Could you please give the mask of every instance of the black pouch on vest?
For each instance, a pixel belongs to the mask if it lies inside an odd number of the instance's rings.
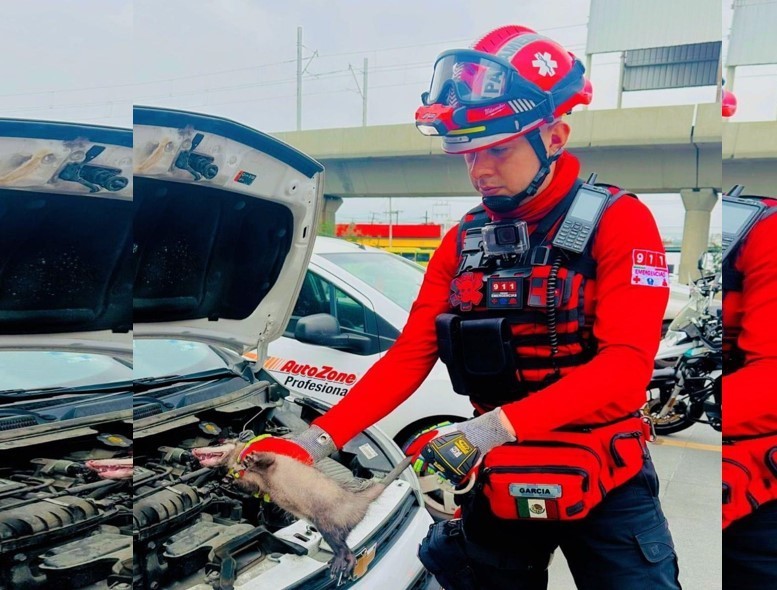
[[[490,397],[503,395],[515,388],[515,365],[512,351],[510,326],[506,318],[472,319],[463,319],[453,314],[442,314],[437,317],[436,322],[439,356],[447,366],[454,390],[459,394],[477,397],[486,401]]]

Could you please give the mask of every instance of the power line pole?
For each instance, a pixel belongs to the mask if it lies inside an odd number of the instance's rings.
[[[302,27],[298,25],[297,30],[297,101],[296,124],[297,131],[301,131],[302,111]]]
[[[363,78],[361,88],[353,67],[350,63],[349,66],[349,71],[351,72],[359,93],[363,100],[362,126],[366,126],[367,118],[367,92],[368,70],[368,59],[364,57],[363,66]]]
[[[389,208],[388,212],[389,222],[389,241],[388,246],[390,249],[393,245],[393,217],[396,213],[396,224],[398,224],[398,214],[403,210],[392,210],[392,198],[388,196],[389,202]]]
[[[618,90],[617,101],[616,108],[620,109],[622,108],[623,88],[624,75],[625,63],[625,51],[622,51],[620,57],[619,63]]]
[[[389,248],[391,248],[393,244],[393,236],[392,213],[392,199],[389,195],[389,209],[388,213],[389,219]]]
[[[362,125],[365,126],[367,125],[367,103],[368,81],[368,58],[365,57],[363,63],[363,91],[362,95],[363,101],[363,118]]]

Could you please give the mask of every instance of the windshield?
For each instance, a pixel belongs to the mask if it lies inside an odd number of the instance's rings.
[[[106,355],[50,351],[0,351],[0,390],[11,390],[16,389],[29,390],[56,387],[79,387],[131,381],[133,377],[132,368]]]
[[[695,319],[705,314],[709,303],[708,297],[701,292],[698,286],[694,286],[690,290],[689,300],[683,308],[678,314],[669,326],[669,330],[676,331],[682,330],[687,326]]]
[[[322,254],[321,256],[343,269],[363,282],[371,286],[405,310],[409,311],[418,294],[424,275],[424,269],[398,256],[392,254],[379,252],[355,252],[353,253],[338,253]]]
[[[134,359],[134,379],[156,378],[171,375],[189,375],[215,369],[228,368],[228,363],[209,346],[203,343],[170,339],[166,340],[158,339],[136,339],[133,344]]]

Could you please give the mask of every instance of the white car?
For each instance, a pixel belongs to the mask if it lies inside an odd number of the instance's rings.
[[[267,345],[283,332],[309,260],[321,201],[322,167],[303,154],[259,132],[227,120],[172,110],[136,107],[134,131],[107,132],[87,126],[29,123],[6,129],[13,140],[4,140],[0,121],[0,286],[11,286],[0,297],[0,478],[0,588],[115,588],[195,590],[230,587],[237,590],[334,588],[327,563],[333,554],[317,530],[261,497],[241,492],[220,470],[201,467],[190,450],[230,438],[264,434],[283,435],[303,430],[320,412],[319,404],[283,399],[275,385],[261,378],[241,355],[254,347],[263,361]],[[406,470],[373,504],[347,541],[358,557],[358,566],[346,587],[361,590],[422,589],[432,582],[415,554],[431,523],[412,470]],[[319,467],[340,482],[384,474],[400,461],[403,453],[381,432],[367,429]],[[110,179],[121,174],[125,185]]]

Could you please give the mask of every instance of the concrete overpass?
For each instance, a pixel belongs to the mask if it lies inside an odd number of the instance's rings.
[[[568,116],[573,131],[567,148],[581,158],[585,173],[596,170],[601,178],[639,192],[677,192],[687,187],[719,188],[721,184],[720,164],[722,127],[719,107],[715,104],[685,106],[581,111]],[[277,137],[317,159],[326,167],[325,194],[342,198],[353,197],[421,196],[428,197],[475,195],[460,157],[442,153],[439,138],[423,136],[410,124],[400,124],[280,133]]]
[[[777,195],[777,121],[765,122],[729,123],[723,125],[722,150],[723,185],[725,189],[735,184],[745,184],[747,194]]]
[[[706,247],[711,209],[723,184],[721,176],[721,138],[723,127],[718,104],[579,111],[567,117],[574,130],[567,148],[581,159],[583,176],[595,170],[602,180],[643,193],[680,192],[686,209],[681,277],[695,271],[695,260]],[[412,124],[388,125],[278,133],[277,137],[319,160],[326,168],[324,191],[328,198],[324,221],[331,224],[342,197],[443,197],[475,195],[460,157],[442,153],[439,138],[422,136]],[[726,137],[732,137],[730,173],[755,174],[766,182],[769,161],[777,159],[777,149],[773,147],[777,131],[773,126],[768,133],[758,125],[726,123]],[[756,144],[745,149],[748,141]]]

